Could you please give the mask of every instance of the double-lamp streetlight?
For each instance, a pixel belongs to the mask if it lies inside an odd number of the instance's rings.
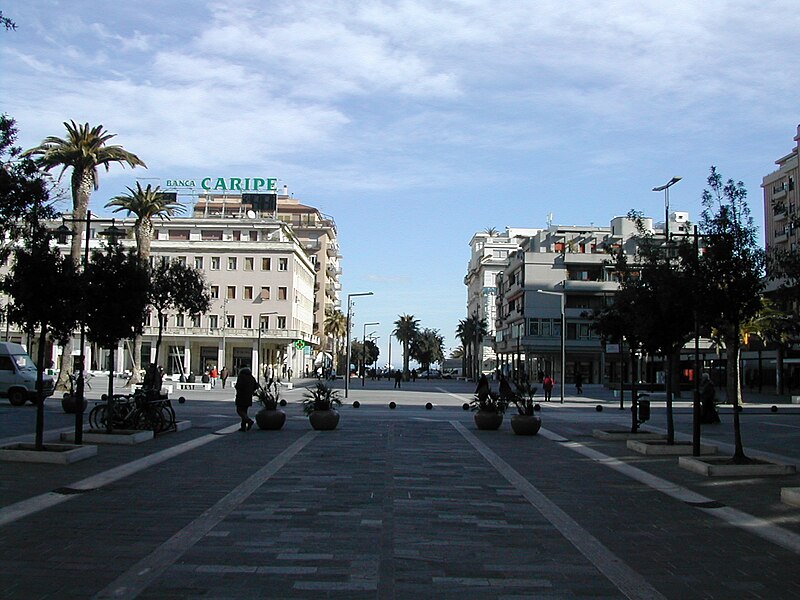
[[[560,318],[561,326],[560,349],[560,403],[564,403],[565,373],[565,369],[566,355],[565,350],[566,334],[565,311],[565,290],[560,292],[545,290],[537,290],[538,293],[549,295],[560,296]],[[565,281],[560,283],[565,289]]]
[[[380,322],[373,322],[369,323],[363,323],[362,349],[362,387],[365,387],[366,361],[366,345],[367,337],[366,330],[368,326],[380,325]]]
[[[111,225],[99,234],[108,238],[110,243],[114,243],[120,238],[125,236],[125,231],[115,225],[115,219],[93,219],[92,211],[88,210],[84,219],[74,217],[62,217],[62,224],[53,231],[59,244],[66,244],[68,237],[80,235],[80,230],[76,231],[66,225],[66,222],[79,223],[85,223],[85,241],[83,257],[83,268],[85,269],[89,261],[91,226],[93,222],[111,223]],[[85,392],[85,364],[86,324],[82,322],[80,332],[80,346],[77,367],[78,375],[76,379],[74,393],[75,409],[75,427],[74,436],[76,445],[82,444],[84,402]],[[62,370],[64,367],[64,361],[69,358],[62,355]]]

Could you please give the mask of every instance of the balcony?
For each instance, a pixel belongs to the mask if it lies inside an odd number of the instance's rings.
[[[612,281],[595,281],[573,280],[566,280],[564,283],[564,289],[566,292],[585,293],[615,293],[619,288],[619,283]]]

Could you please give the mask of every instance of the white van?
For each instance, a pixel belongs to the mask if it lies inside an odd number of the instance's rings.
[[[36,380],[37,374],[35,364],[22,345],[8,342],[0,342],[0,397],[7,397],[13,406],[22,406],[27,401],[35,402],[37,397],[36,390]],[[55,385],[54,377],[47,375],[43,375],[44,398],[53,396]]]

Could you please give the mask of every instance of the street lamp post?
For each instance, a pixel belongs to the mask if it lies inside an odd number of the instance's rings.
[[[346,344],[346,361],[344,378],[345,382],[345,398],[348,398],[349,388],[350,362],[351,356],[350,340],[351,328],[352,303],[351,298],[359,296],[369,296],[373,295],[373,292],[363,292],[361,293],[353,293],[347,295],[347,310],[346,325],[347,329]]]
[[[261,373],[261,364],[260,360],[261,356],[261,344],[262,322],[261,318],[263,317],[278,314],[278,311],[270,311],[272,312],[259,313],[258,317],[259,321],[258,326],[258,339],[257,343],[256,364],[257,373],[256,376],[256,382],[260,381]]]
[[[368,326],[379,325],[379,322],[373,322],[369,323],[364,323],[363,327],[362,344],[362,387],[365,387],[365,381],[366,359],[366,340],[367,338],[366,329]]]
[[[668,380],[671,376],[667,369],[669,359],[665,351],[664,360],[664,374],[665,396],[667,412],[668,434],[669,443],[673,443],[674,437],[672,411],[672,401],[671,386]],[[673,176],[666,184],[653,188],[654,193],[664,191],[665,199],[665,222],[664,226],[665,244],[665,252],[669,252],[668,246],[670,241],[669,220],[669,188],[681,180],[683,178],[678,176]],[[668,253],[665,260],[669,261]]]
[[[89,260],[91,229],[91,223],[111,223],[110,227],[102,232],[112,243],[125,233],[115,225],[115,219],[94,219],[91,211],[87,210],[85,220],[73,217],[62,217],[62,224],[55,231],[58,243],[66,243],[67,236],[73,236],[81,234],[65,226],[65,222],[80,223],[85,223],[85,240],[83,258],[83,269],[87,267]],[[83,421],[83,405],[85,393],[85,364],[86,324],[82,321],[80,331],[80,345],[78,361],[78,374],[75,384],[74,398],[76,407],[75,414],[75,427],[74,436],[76,445],[82,445]],[[67,357],[62,356],[62,368]]]
[[[565,360],[566,356],[565,349],[566,336],[565,319],[565,292],[558,292],[546,290],[537,290],[538,293],[559,296],[560,298],[560,312],[561,328],[560,351],[561,358],[560,369],[560,402],[564,403],[565,373]],[[562,282],[562,286],[565,286],[565,282]]]

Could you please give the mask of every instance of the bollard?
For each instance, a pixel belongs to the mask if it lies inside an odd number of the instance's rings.
[[[638,418],[639,422],[644,422],[649,420],[651,415],[650,410],[650,400],[641,400],[641,398],[638,402]]]
[[[432,410],[433,406],[431,402],[427,402],[425,406],[426,410]]]
[[[603,408],[603,406],[598,404],[595,408],[596,412],[602,412]]]
[[[462,404],[462,409],[465,411],[469,410],[470,406],[468,402],[467,404],[466,402]]]
[[[391,401],[389,404],[389,408],[393,410],[394,409],[395,409],[397,405],[396,404],[394,401]]]
[[[360,402],[357,400],[355,400],[352,404],[353,408],[359,408],[360,406]]]

